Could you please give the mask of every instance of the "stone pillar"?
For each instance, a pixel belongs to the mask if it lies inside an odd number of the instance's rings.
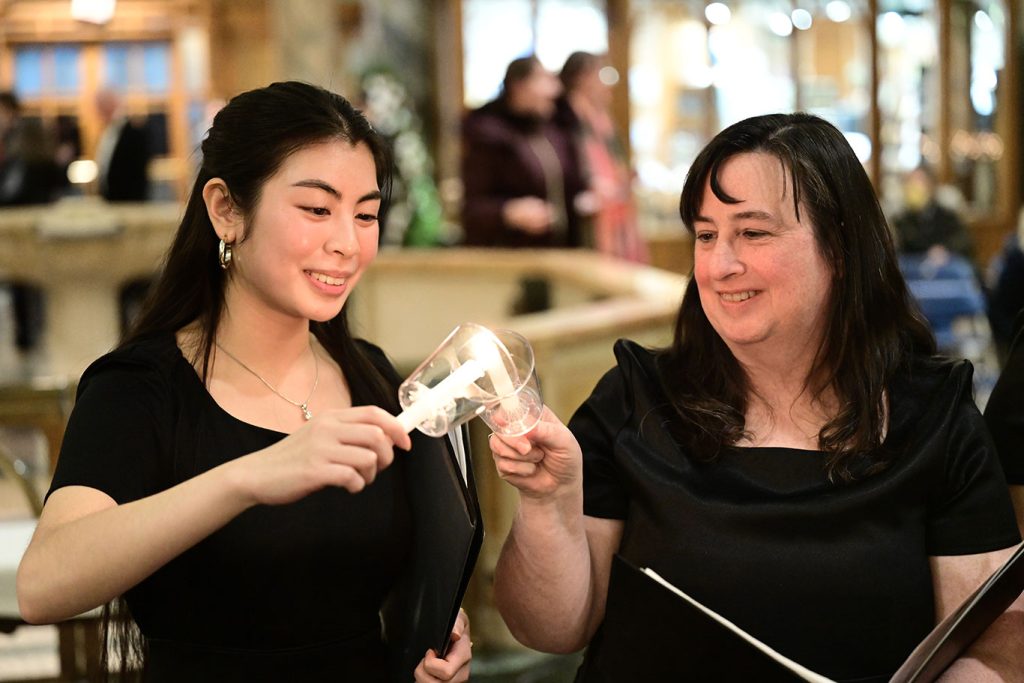
[[[338,29],[338,5],[337,1],[313,0],[270,0],[270,16],[273,34],[279,47],[280,76],[284,79],[305,81],[333,89],[339,89],[345,79],[340,72]]]

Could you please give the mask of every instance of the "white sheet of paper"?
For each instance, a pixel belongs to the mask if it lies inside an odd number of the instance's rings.
[[[460,470],[464,485],[468,485],[468,481],[466,457],[466,449],[463,441],[462,428],[457,428],[448,432],[448,437],[452,444]]]

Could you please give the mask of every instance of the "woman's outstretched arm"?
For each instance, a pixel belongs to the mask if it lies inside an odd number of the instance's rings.
[[[392,462],[394,445],[408,449],[411,442],[394,417],[376,407],[360,407],[322,413],[291,435],[272,446],[231,461],[159,493],[121,505],[96,488],[69,486],[56,490],[47,501],[34,536],[19,566],[17,581],[19,608],[27,622],[46,623],[66,619],[98,606],[118,596],[253,505],[289,503],[325,486],[339,486],[357,494]]]
[[[603,618],[612,557],[619,545],[623,526],[622,521],[588,517],[583,514],[582,461],[579,445],[566,427],[546,409],[541,423],[526,436],[513,438],[492,436],[490,443],[499,474],[520,491],[520,505],[502,550],[496,570],[495,595],[498,608],[514,636],[526,646],[549,652],[573,652],[585,646]]]

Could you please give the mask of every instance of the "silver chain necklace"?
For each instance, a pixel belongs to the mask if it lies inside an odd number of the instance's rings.
[[[315,374],[313,386],[305,400],[301,403],[288,398],[278,391],[275,387],[226,349],[219,342],[215,342],[216,346],[244,369],[254,376],[277,396],[291,404],[301,409],[305,420],[311,420],[313,416],[308,407],[309,402],[317,388],[319,371],[319,367],[317,355],[312,349],[313,353],[315,368]]]

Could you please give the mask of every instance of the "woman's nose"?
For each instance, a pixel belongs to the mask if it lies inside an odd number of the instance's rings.
[[[359,254],[359,246],[355,229],[354,220],[350,217],[342,217],[338,222],[331,234],[326,245],[327,251],[338,253],[346,257],[351,257]]]
[[[732,243],[728,240],[718,239],[710,255],[709,274],[716,279],[724,279],[742,273],[744,269],[744,264]]]

